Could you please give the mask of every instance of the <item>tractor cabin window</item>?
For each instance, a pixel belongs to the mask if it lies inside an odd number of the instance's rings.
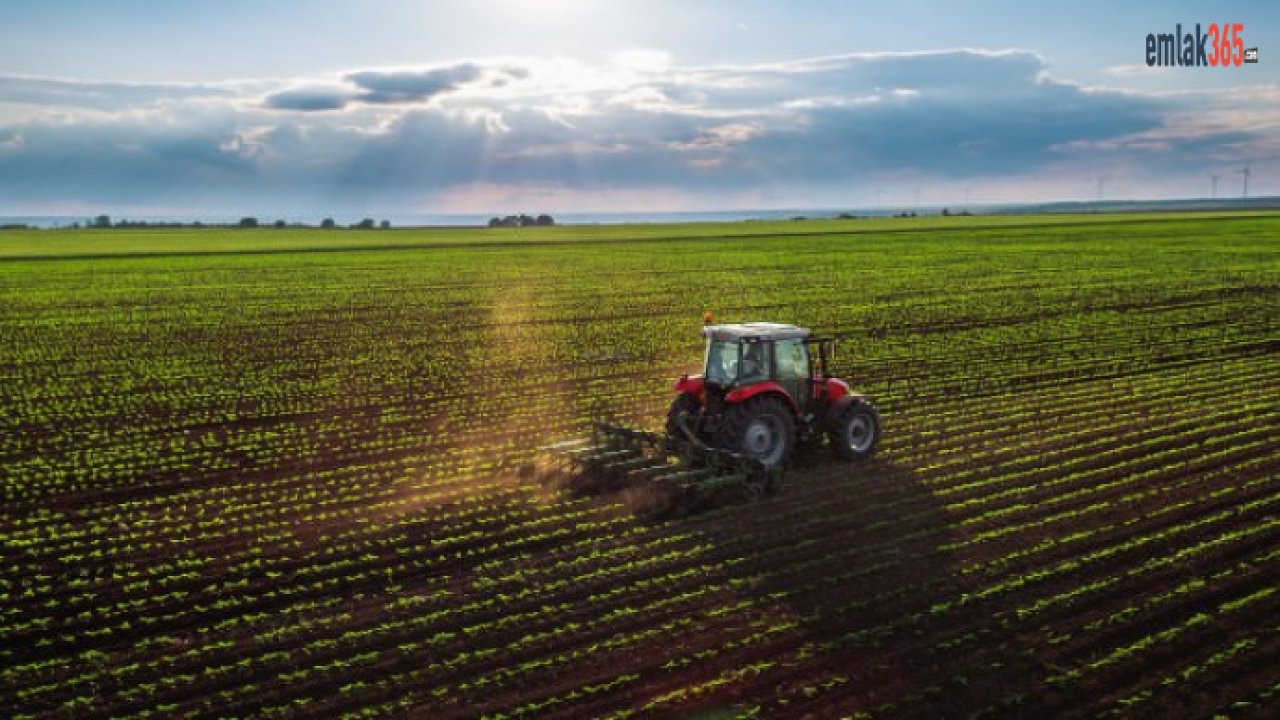
[[[722,386],[729,386],[737,379],[741,348],[740,343],[714,340],[708,343],[705,376],[707,382]]]
[[[767,343],[726,341],[714,340],[708,343],[705,378],[707,382],[726,387],[738,384],[747,384],[767,380],[770,375],[770,361]]]
[[[808,378],[810,374],[809,359],[806,345],[803,340],[798,339],[794,340],[781,340],[776,343],[777,376],[779,380]]]
[[[801,339],[777,341],[775,348],[778,382],[797,402],[804,402],[800,399],[807,397],[809,392],[810,364],[807,344]]]
[[[770,344],[761,342],[747,342],[742,344],[742,361],[739,382],[745,385],[770,379],[770,361],[769,354]]]

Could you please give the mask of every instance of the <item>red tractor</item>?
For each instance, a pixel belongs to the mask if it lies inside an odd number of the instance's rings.
[[[779,491],[784,466],[797,444],[813,442],[826,435],[837,457],[858,461],[872,456],[881,432],[877,412],[865,397],[851,392],[847,383],[828,375],[827,363],[834,350],[834,339],[814,337],[807,328],[764,322],[710,325],[702,331],[707,340],[703,375],[680,377],[675,386],[679,394],[668,412],[665,433],[652,432],[601,419],[592,422],[592,436],[564,441],[545,447],[555,460],[550,476],[567,476],[569,485],[581,493],[605,490],[627,483],[640,483],[661,498],[655,508],[694,507],[730,488],[740,488],[753,498]]]
[[[847,382],[830,376],[826,367],[834,349],[834,339],[814,336],[807,328],[762,321],[735,324],[706,325],[702,332],[707,341],[703,375],[683,376],[674,385],[679,394],[669,410],[665,432],[670,438],[697,442],[757,459],[769,467],[783,466],[798,443],[811,443],[825,435],[838,458],[860,461],[873,455],[880,433],[879,416],[865,396],[851,392]]]

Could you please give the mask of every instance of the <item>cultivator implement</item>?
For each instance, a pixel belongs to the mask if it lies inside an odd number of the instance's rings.
[[[550,457],[568,479],[567,485],[580,493],[598,493],[626,487],[660,500],[657,505],[696,506],[722,491],[736,489],[752,497],[775,492],[781,480],[781,468],[768,466],[757,459],[722,449],[710,447],[695,439],[681,439],[605,421],[595,421],[589,437],[554,444],[546,448]]]

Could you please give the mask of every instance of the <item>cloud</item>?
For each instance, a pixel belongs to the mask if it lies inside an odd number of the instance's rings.
[[[11,130],[6,132],[0,132],[0,152],[5,150],[14,151],[20,150],[25,144],[22,134],[16,131]]]
[[[228,99],[236,96],[237,90],[233,84],[157,83],[125,83],[88,81],[6,75],[0,75],[0,104],[15,104],[102,110],[116,110],[156,105],[160,103],[218,98]]]
[[[359,99],[366,102],[387,104],[394,103],[420,102],[449,91],[455,90],[462,85],[480,79],[482,68],[472,63],[463,63],[454,66],[420,71],[364,71],[348,74],[347,79],[362,90]]]
[[[467,62],[449,66],[421,69],[395,70],[365,70],[348,73],[343,76],[343,84],[296,86],[270,94],[263,101],[263,106],[271,109],[301,111],[320,111],[341,110],[357,103],[380,105],[421,104],[487,78],[489,88],[503,87],[510,82],[527,78],[528,69],[516,66],[503,66],[485,67],[475,63]]]
[[[1261,178],[1280,150],[1280,90],[1268,87],[1191,93],[1144,93],[1086,87],[1048,75],[1046,59],[1028,50],[953,50],[928,52],[851,54],[763,64],[685,67],[663,53],[627,53],[595,65],[564,58],[497,58],[426,67],[356,69],[326,78],[265,79],[216,84],[130,84],[0,77],[0,181],[12,203],[71,202],[219,203],[231,210],[248,201],[289,209],[368,207],[439,209],[522,193],[543,202],[658,200],[683,205],[856,203],[885,187],[992,187],[1033,194],[1063,191],[1065,177],[1120,177],[1124,173],[1156,194],[1199,183],[1207,164],[1253,160]],[[44,115],[17,112],[37,103]]]
[[[355,97],[350,91],[337,86],[318,86],[312,85],[289,88],[269,95],[262,101],[265,107],[282,110],[311,111],[341,110]]]
[[[1139,77],[1147,77],[1157,75],[1166,75],[1174,72],[1174,67],[1170,66],[1148,66],[1144,64],[1120,64],[1105,68],[1104,72],[1108,75],[1113,77],[1125,79]]]
[[[162,124],[151,124],[127,119],[56,124],[31,124],[20,130],[21,151],[0,153],[0,181],[7,201],[28,203],[77,201],[119,203],[148,203],[153,199],[168,202],[180,197],[189,198],[211,189],[239,187],[249,189],[256,172],[253,160],[222,148],[235,137],[230,125],[207,117],[174,118]]]

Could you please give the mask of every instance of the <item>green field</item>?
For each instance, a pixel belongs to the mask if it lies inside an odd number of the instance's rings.
[[[1276,717],[1280,684],[1280,214],[1183,214],[941,218],[521,229],[0,231],[0,698],[11,717],[364,717],[415,711],[419,717],[984,717],[1035,716]],[[676,375],[698,369],[703,309],[722,321],[791,321],[840,338],[834,371],[876,400],[886,432],[875,460],[850,467],[817,452],[796,461],[779,496],[753,503],[728,500],[692,517],[655,521],[637,516],[624,496],[570,497],[515,472],[547,442],[575,435],[599,411],[660,427]]]

